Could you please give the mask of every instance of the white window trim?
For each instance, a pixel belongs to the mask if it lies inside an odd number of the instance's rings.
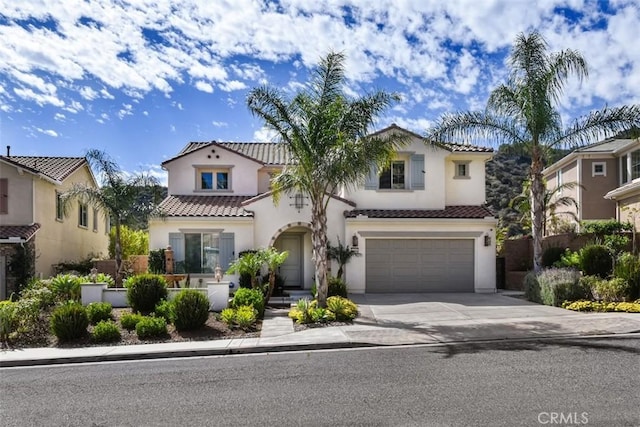
[[[89,213],[88,206],[87,204],[79,203],[78,218],[78,227],[85,229],[88,229],[89,217]],[[82,222],[83,214],[82,216],[83,207],[86,212],[86,224],[82,224]]]
[[[592,162],[592,177],[598,176],[602,176],[606,177],[607,173],[606,162]],[[597,166],[602,166],[602,172],[597,172],[596,169]]]
[[[65,221],[64,220],[64,209],[62,205],[62,201],[61,199],[62,193],[56,190],[55,195],[56,199],[55,204],[55,217],[56,221],[61,222]],[[57,204],[60,203],[60,206]]]
[[[408,186],[408,178],[409,180],[408,171],[409,167],[408,166],[408,161],[403,158],[398,158],[400,159],[395,159],[390,163],[388,171],[391,175],[391,188],[380,188],[380,178],[384,172],[388,172],[386,169],[381,172],[378,177],[378,190],[386,192],[391,191],[406,191],[411,189]],[[394,163],[402,163],[404,171],[403,176],[404,174],[404,182],[402,188],[393,188],[393,176],[392,172]]]
[[[98,232],[98,209],[93,208],[93,232]]]
[[[454,161],[454,179],[470,179],[470,165],[471,161]],[[459,174],[459,166],[464,164],[465,168],[465,174],[463,175]]]
[[[195,192],[218,193],[228,193],[232,192],[232,173],[233,165],[194,165],[195,171]],[[217,187],[216,174],[221,172],[227,174],[227,189],[218,189],[214,188],[210,189],[202,189],[201,173],[212,173],[213,177],[213,186]]]

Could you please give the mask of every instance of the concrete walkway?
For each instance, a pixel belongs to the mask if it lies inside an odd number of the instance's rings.
[[[249,353],[391,345],[432,344],[438,345],[475,341],[532,339],[640,333],[640,314],[614,313],[581,313],[535,304],[503,294],[394,294],[380,295],[369,294],[349,296],[359,305],[360,315],[352,324],[327,327],[313,327],[296,333],[285,309],[266,310],[260,338],[255,338],[117,346],[74,348],[35,348],[0,351],[0,367],[101,361],[130,360],[156,358],[219,355]]]

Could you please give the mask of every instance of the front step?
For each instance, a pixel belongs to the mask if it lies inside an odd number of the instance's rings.
[[[309,290],[288,290],[284,291],[289,295],[287,296],[272,296],[267,304],[270,306],[286,306],[288,307],[297,303],[301,299],[307,298],[307,299],[311,300],[312,298]]]

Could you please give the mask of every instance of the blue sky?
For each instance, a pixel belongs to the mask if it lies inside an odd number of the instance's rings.
[[[583,53],[591,69],[587,82],[570,82],[560,108],[565,121],[605,106],[640,103],[640,53],[637,30],[640,26],[640,2],[636,0],[600,2],[573,0],[390,0],[260,1],[132,0],[128,2],[104,0],[0,0],[0,152],[9,144],[13,155],[47,155],[82,156],[90,147],[105,150],[127,171],[148,170],[165,180],[159,163],[176,154],[188,141],[268,141],[273,137],[247,110],[245,100],[249,89],[267,83],[294,94],[308,79],[308,72],[329,50],[342,51],[347,55],[348,94],[358,95],[376,89],[399,92],[403,100],[378,121],[378,128],[394,123],[422,134],[442,113],[483,108],[490,90],[505,79],[504,60],[518,32],[541,31],[553,51],[570,47]]]

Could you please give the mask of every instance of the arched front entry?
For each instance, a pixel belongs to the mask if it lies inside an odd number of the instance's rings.
[[[311,256],[311,239],[310,224],[303,222],[294,222],[286,225],[278,230],[271,240],[270,244],[280,251],[288,251],[289,255],[287,259],[279,269],[279,275],[285,280],[285,289],[310,289],[313,279],[313,266]]]

